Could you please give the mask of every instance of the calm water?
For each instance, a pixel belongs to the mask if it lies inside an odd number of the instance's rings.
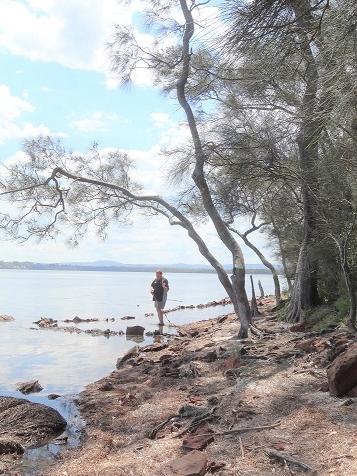
[[[31,330],[33,322],[44,316],[60,320],[71,318],[77,315],[82,318],[95,317],[101,321],[76,325],[82,328],[96,328],[116,330],[125,330],[127,325],[141,324],[148,330],[156,329],[156,317],[145,318],[145,313],[154,311],[149,290],[153,275],[149,273],[88,272],[53,271],[0,270],[1,293],[0,298],[0,314],[11,314],[16,321],[0,323],[1,340],[0,353],[1,364],[0,371],[0,393],[14,392],[16,382],[25,380],[38,379],[45,389],[40,393],[42,397],[50,393],[69,394],[77,393],[88,383],[108,374],[114,368],[117,357],[135,344],[125,337],[97,337],[85,334],[70,334],[48,330]],[[171,289],[169,293],[167,307],[174,307],[179,304],[198,304],[225,297],[224,291],[214,274],[185,274],[173,273],[168,275]],[[230,306],[219,306],[215,308],[179,311],[168,315],[172,324],[179,324],[211,317],[230,311]],[[256,275],[253,279],[262,281],[266,293],[272,293],[273,283],[270,275]],[[119,319],[126,315],[132,315],[136,317],[135,321],[123,321]],[[105,322],[104,318],[115,318],[115,322]],[[144,342],[151,342],[151,338],[146,338]]]

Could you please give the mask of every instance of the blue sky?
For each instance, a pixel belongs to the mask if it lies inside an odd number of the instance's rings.
[[[188,137],[182,114],[175,100],[163,96],[152,84],[150,74],[142,70],[136,74],[132,86],[125,88],[118,86],[117,78],[110,71],[107,44],[115,24],[135,25],[144,2],[136,0],[129,5],[113,0],[1,0],[0,37],[0,135],[1,161],[13,160],[21,156],[22,141],[26,138],[42,134],[52,134],[60,137],[75,150],[84,152],[93,141],[98,141],[101,148],[118,148],[127,150],[136,165],[135,178],[143,183],[144,188],[171,196],[175,192],[167,184],[165,177],[167,166],[160,154],[162,148]],[[94,232],[89,234],[76,249],[67,248],[64,235],[53,241],[39,243],[32,241],[24,245],[7,241],[2,243],[0,260],[77,261],[111,259],[129,263],[179,262],[198,263],[205,262],[185,232],[169,226],[163,219],[136,217],[131,226],[112,226],[108,239],[104,243],[98,240]],[[205,225],[198,228],[218,258],[227,263],[231,260],[211,227]],[[243,247],[247,263],[259,262],[247,248]],[[264,239],[258,235],[256,243],[265,244]],[[143,42],[147,39],[142,33]]]

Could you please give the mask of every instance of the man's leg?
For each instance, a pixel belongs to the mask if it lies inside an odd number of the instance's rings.
[[[161,308],[159,306],[157,310],[158,312],[159,321],[160,325],[164,325],[163,312]]]
[[[157,301],[155,301],[155,305],[159,321],[159,325],[163,325],[164,324],[163,319],[163,312],[161,308],[160,303]]]

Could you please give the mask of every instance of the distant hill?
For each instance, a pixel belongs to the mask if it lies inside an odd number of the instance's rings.
[[[102,271],[125,272],[152,272],[156,269],[162,269],[166,272],[193,273],[215,273],[214,269],[209,265],[201,264],[187,264],[183,263],[163,264],[126,264],[110,260],[99,260],[91,262],[45,263],[23,262],[12,261],[12,262],[0,261],[0,269],[12,269],[35,270],[52,270],[85,271]],[[261,264],[246,264],[246,270],[247,274],[270,274],[270,271]],[[232,269],[230,265],[224,265],[228,272]]]

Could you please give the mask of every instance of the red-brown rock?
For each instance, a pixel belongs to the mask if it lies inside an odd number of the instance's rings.
[[[327,372],[330,394],[333,396],[341,396],[345,395],[357,385],[357,343],[354,343],[344,352],[337,357]]]
[[[295,344],[295,348],[303,351],[307,353],[310,353],[315,351],[314,340],[312,339],[308,339],[310,340],[304,340],[300,341]]]
[[[199,435],[191,435],[187,437],[183,440],[182,447],[187,450],[201,450],[205,449],[208,445],[214,441],[214,439],[213,435],[206,436],[197,434]]]
[[[171,462],[170,467],[173,472],[173,475],[178,476],[202,476],[206,473],[207,467],[207,458],[205,454],[199,451],[194,450],[181,457],[177,458]]]

